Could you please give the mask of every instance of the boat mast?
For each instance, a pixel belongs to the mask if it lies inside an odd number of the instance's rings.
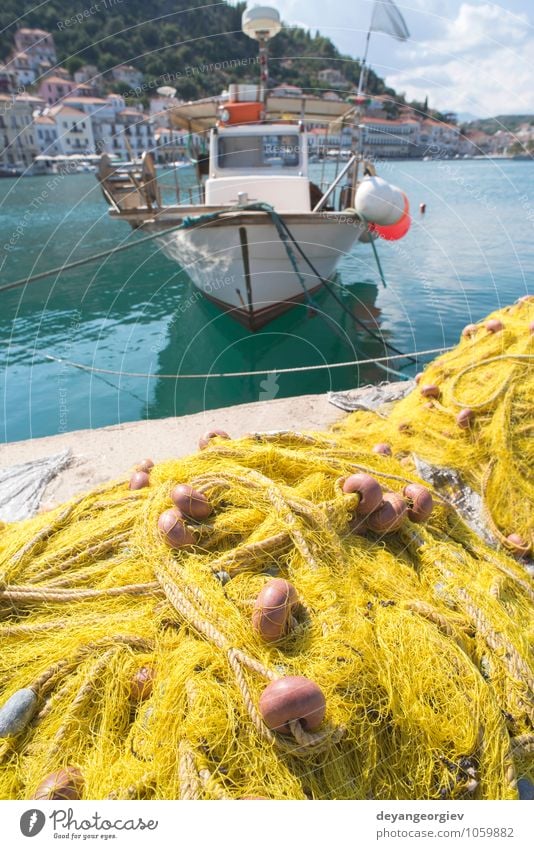
[[[261,100],[266,105],[268,92],[268,41],[279,33],[282,27],[278,11],[274,8],[263,6],[257,6],[243,12],[242,19],[242,29],[245,34],[259,43],[260,87]]]
[[[357,95],[362,96],[366,81],[365,79],[366,75],[367,64],[367,60],[369,48],[371,32],[371,24],[366,37],[366,42],[363,60],[362,61],[359,79],[358,90]]]

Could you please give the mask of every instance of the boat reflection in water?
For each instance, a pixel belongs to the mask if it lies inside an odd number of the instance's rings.
[[[153,365],[153,371],[161,375],[214,374],[241,372],[262,372],[254,375],[189,379],[158,379],[146,412],[147,417],[180,415],[226,406],[305,394],[319,394],[385,380],[386,374],[372,362],[362,366],[347,366],[339,368],[284,372],[277,370],[384,357],[388,353],[383,343],[370,337],[363,331],[355,333],[352,319],[324,289],[313,296],[313,305],[301,304],[254,334],[250,334],[204,298],[198,298],[172,315],[168,327],[168,336]],[[373,283],[358,283],[352,286],[336,286],[336,290],[352,313],[380,336],[380,310],[375,304],[379,289]],[[191,327],[197,328],[192,337],[189,332]]]

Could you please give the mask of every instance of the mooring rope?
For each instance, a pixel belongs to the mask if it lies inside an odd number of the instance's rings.
[[[385,348],[398,354],[403,354],[400,350],[377,335],[352,313],[335,293],[327,280],[321,276],[289,229],[283,218],[268,204],[260,202],[243,205],[237,205],[224,210],[219,210],[194,216],[185,216],[179,224],[148,235],[138,240],[67,263],[25,278],[21,278],[10,283],[0,286],[0,293],[24,286],[28,286],[41,280],[109,257],[175,232],[209,223],[236,213],[249,212],[263,212],[270,216],[290,262],[304,292],[304,296],[311,308],[316,308],[299,269],[289,240],[298,251],[313,273],[329,292],[353,322],[361,327],[369,336],[383,344]],[[386,285],[376,248],[373,243],[374,254],[382,281]],[[386,366],[381,366],[386,372],[390,372],[405,380],[405,375]],[[410,360],[410,355],[402,355]],[[374,360],[378,363],[383,360]]]
[[[404,354],[393,355],[388,357],[363,359],[336,363],[325,363],[314,365],[286,368],[273,368],[250,371],[246,371],[223,373],[165,374],[133,372],[100,368],[68,360],[49,354],[44,355],[47,359],[88,372],[98,374],[105,374],[123,377],[154,379],[196,379],[231,378],[302,372],[373,364],[411,357],[415,358],[438,353],[442,353],[452,350],[453,346],[449,346]]]

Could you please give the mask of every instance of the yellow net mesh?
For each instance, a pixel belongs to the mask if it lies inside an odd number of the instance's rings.
[[[0,740],[0,795],[4,798],[31,798],[46,775],[75,765],[83,778],[83,798],[190,798],[363,799],[517,798],[517,778],[534,778],[533,586],[527,570],[505,550],[521,553],[532,540],[534,371],[532,367],[534,304],[525,302],[497,313],[505,328],[492,334],[483,328],[428,367],[418,387],[386,416],[376,413],[355,413],[329,433],[258,435],[237,440],[214,438],[202,453],[154,466],[148,487],[130,492],[127,482],[112,483],[27,522],[5,527],[0,533],[0,704],[30,687],[36,703],[20,729]],[[488,547],[436,492],[430,520],[418,525],[406,519],[394,534],[356,534],[350,527],[360,496],[343,492],[338,478],[363,470],[375,476],[385,491],[399,492],[414,480],[413,452],[430,462],[453,467],[480,494],[501,545]],[[269,683],[290,675],[304,676],[319,685],[326,701],[326,717],[316,730],[294,720],[289,736],[266,727],[259,701]],[[157,529],[158,516],[171,507],[170,488],[183,481],[207,496],[214,512],[204,523],[188,522],[195,544],[178,550],[168,548]],[[265,643],[251,625],[254,600],[271,577],[287,578],[295,588],[299,599],[288,633],[275,643]],[[454,417],[467,404],[476,413],[470,428],[460,429]],[[439,397],[429,401],[420,393],[427,384],[438,384]],[[376,442],[390,443],[392,456],[372,453]],[[521,546],[505,540],[512,531],[522,537]],[[150,680],[139,692],[140,675]]]

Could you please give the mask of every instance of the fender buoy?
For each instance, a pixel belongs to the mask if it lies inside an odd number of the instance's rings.
[[[398,187],[391,184],[382,178],[375,176],[365,177],[358,187],[355,196],[355,210],[368,221],[383,226],[395,225],[404,216],[405,200],[405,195]]]
[[[409,213],[409,202],[407,196],[403,194],[404,200],[404,211],[400,219],[395,223],[389,226],[385,226],[374,223],[369,224],[369,232],[376,233],[379,237],[389,241],[399,240],[405,236],[409,230],[411,225],[411,217]]]

